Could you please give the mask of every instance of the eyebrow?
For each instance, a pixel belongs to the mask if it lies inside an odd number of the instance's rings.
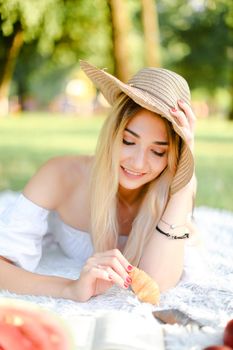
[[[131,130],[127,128],[125,128],[125,132],[126,131],[130,133],[134,136],[138,138],[140,138],[140,136],[138,134]],[[168,145],[168,142],[166,141],[154,141],[153,143],[157,145]]]

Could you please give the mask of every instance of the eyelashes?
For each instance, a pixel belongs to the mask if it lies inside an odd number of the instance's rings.
[[[134,143],[133,142],[129,142],[124,139],[123,138],[123,143],[127,145],[134,145]]]
[[[160,157],[163,157],[165,154],[165,152],[160,153],[152,150],[152,152],[156,155]]]
[[[165,151],[160,153],[161,152],[159,152],[152,150],[151,150],[153,154],[157,156],[162,157],[164,156],[166,152]],[[125,141],[127,140],[123,139],[123,144],[128,145],[135,145],[135,143],[133,142]]]

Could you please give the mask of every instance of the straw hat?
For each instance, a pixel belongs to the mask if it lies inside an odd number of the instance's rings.
[[[190,92],[189,87],[185,79],[179,75],[169,70],[161,68],[143,68],[137,73],[126,83],[124,83],[104,70],[101,70],[84,61],[80,61],[80,65],[83,70],[92,81],[100,90],[108,102],[113,105],[122,92],[129,96],[133,100],[142,107],[158,114],[165,118],[172,123],[175,131],[183,140],[181,150],[180,157],[176,173],[171,185],[171,194],[175,193],[189,182],[194,172],[194,161],[192,153],[185,141],[185,137],[182,130],[176,122],[170,112],[170,108],[174,108],[179,109],[177,102],[180,99],[190,104]]]

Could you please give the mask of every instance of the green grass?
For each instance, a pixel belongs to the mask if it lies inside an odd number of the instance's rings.
[[[93,118],[51,117],[45,114],[34,114],[21,115],[19,118],[10,118],[0,119],[0,191],[6,189],[21,190],[29,179],[36,171],[40,165],[53,156],[69,154],[93,154],[96,143],[97,136],[103,122],[104,118],[98,117]],[[219,208],[227,209],[233,211],[233,189],[232,185],[233,173],[233,123],[212,118],[207,120],[199,120],[197,125],[196,142],[196,170],[198,181],[198,192],[196,204]]]
[[[233,188],[232,184],[233,176],[233,123],[228,121],[212,119],[211,118],[206,120],[199,120],[197,124],[196,141],[196,148],[195,152],[196,158],[196,171],[198,182],[198,192],[196,205],[204,205],[212,207],[233,210]]]
[[[6,189],[21,190],[29,179],[36,171],[40,165],[50,158],[56,156],[70,154],[89,154],[93,153],[96,143],[98,132],[103,122],[103,118],[91,118],[54,117],[42,116],[34,114],[16,118],[0,119],[0,190]]]

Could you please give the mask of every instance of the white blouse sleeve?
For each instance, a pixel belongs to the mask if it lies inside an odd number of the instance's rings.
[[[49,210],[42,208],[26,198],[24,195],[20,194],[16,201],[5,209],[0,216],[0,255],[14,262],[18,266],[30,271],[34,271],[40,260],[42,252],[42,237],[46,234],[48,226],[47,219],[49,212]]]

